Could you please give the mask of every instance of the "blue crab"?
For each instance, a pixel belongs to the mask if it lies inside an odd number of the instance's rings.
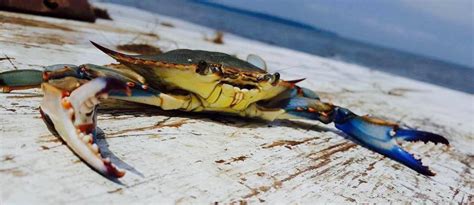
[[[279,73],[267,73],[265,62],[253,54],[245,61],[224,53],[195,50],[179,49],[156,55],[128,55],[111,50],[92,42],[94,46],[120,63],[101,66],[90,64],[78,65],[54,65],[46,67],[45,71],[31,70],[17,70],[0,73],[0,86],[5,93],[14,90],[41,87],[44,93],[40,109],[44,121],[51,132],[62,139],[72,151],[94,170],[107,177],[121,177],[126,173],[112,164],[108,158],[103,158],[94,140],[96,133],[97,106],[101,100],[109,97],[115,99],[157,106],[165,110],[177,110],[193,112],[214,112],[272,121],[278,119],[307,119],[319,121],[325,124],[334,123],[336,128],[348,135],[355,141],[369,149],[386,156],[424,175],[432,176],[436,174],[398,144],[401,140],[431,142],[449,145],[448,140],[437,134],[402,127],[394,123],[367,116],[360,116],[345,108],[321,101],[317,94],[310,90],[295,85],[303,79],[289,81],[281,79]]]

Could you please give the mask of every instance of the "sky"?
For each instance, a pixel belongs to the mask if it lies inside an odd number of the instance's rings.
[[[277,16],[311,25],[315,27],[335,32],[339,35],[353,39],[423,55],[467,66],[474,68],[474,1],[470,0],[220,0],[212,2],[224,5]]]

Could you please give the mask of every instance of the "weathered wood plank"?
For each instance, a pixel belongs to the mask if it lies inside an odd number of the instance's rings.
[[[224,44],[218,45],[204,40],[204,34],[211,35],[214,31],[175,19],[115,5],[105,5],[115,21],[99,21],[94,24],[0,12],[0,71],[15,69],[40,69],[44,66],[59,63],[79,64],[84,63],[106,64],[114,61],[90,45],[89,40],[101,42],[111,47],[127,43],[144,43],[168,50],[178,47],[222,51],[243,58],[253,52],[267,60],[270,70],[279,72],[287,79],[307,77],[302,84],[319,92],[326,101],[348,107],[359,113],[371,113],[445,135],[452,144],[449,148],[439,145],[418,143],[406,145],[407,149],[421,156],[438,175],[430,178],[422,176],[392,160],[387,159],[347,140],[339,131],[316,122],[290,122],[282,121],[270,123],[237,118],[163,111],[147,107],[136,111],[126,110],[119,112],[104,110],[99,119],[99,125],[105,133],[105,139],[100,139],[98,143],[119,166],[129,171],[120,184],[110,181],[97,174],[84,164],[46,129],[37,111],[42,96],[38,90],[21,91],[0,95],[0,201],[4,204],[79,204],[97,202],[115,204],[154,203],[240,202],[291,203],[334,202],[402,202],[423,201],[437,203],[460,202],[473,202],[474,179],[472,167],[474,163],[473,96],[427,84],[389,75],[362,67],[263,44],[228,34],[224,34]]]

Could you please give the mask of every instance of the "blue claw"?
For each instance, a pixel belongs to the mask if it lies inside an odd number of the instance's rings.
[[[373,118],[359,116],[344,108],[336,107],[336,115],[334,120],[336,127],[352,137],[352,138],[368,148],[374,151],[384,155],[399,162],[424,175],[432,176],[436,175],[428,167],[423,165],[420,160],[414,158],[413,155],[403,150],[397,143],[398,138],[408,141],[419,141],[449,144],[448,140],[441,136],[429,132],[398,128],[398,125]]]
[[[413,142],[416,141],[439,143],[449,145],[448,140],[442,136],[429,132],[400,128],[397,124],[366,116],[359,116],[347,109],[319,101],[316,96],[311,94],[308,90],[303,90],[297,88],[280,97],[281,99],[277,101],[273,101],[264,105],[270,108],[281,108],[285,110],[289,118],[300,118],[316,120],[327,124],[333,122],[338,129],[350,136],[355,141],[371,150],[386,156],[401,163],[422,174],[430,176],[436,175],[428,167],[423,165],[421,161],[417,159],[411,154],[403,150],[397,143],[402,140]],[[306,97],[313,96],[313,98]]]

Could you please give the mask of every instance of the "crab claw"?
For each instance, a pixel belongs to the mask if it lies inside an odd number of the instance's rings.
[[[365,116],[359,116],[344,108],[338,107],[337,106],[334,120],[336,127],[352,137],[363,145],[370,149],[386,156],[399,162],[424,175],[433,176],[436,174],[427,167],[422,164],[421,160],[417,159],[411,154],[402,149],[398,144],[401,140],[412,141],[418,141],[438,143],[449,145],[448,140],[441,136],[433,133],[409,129],[402,129],[396,124],[384,121],[376,118],[372,118]]]
[[[94,138],[96,126],[96,106],[99,102],[99,98],[106,98],[108,92],[114,90],[122,90],[130,94],[129,88],[123,82],[113,78],[96,78],[76,89],[68,97],[68,92],[63,91],[46,82],[41,85],[44,92],[44,97],[41,106],[41,111],[44,120],[48,127],[54,135],[59,135],[71,150],[92,168],[104,176],[117,178],[124,176],[125,172],[119,169],[106,158],[102,158],[99,148],[94,142]]]

